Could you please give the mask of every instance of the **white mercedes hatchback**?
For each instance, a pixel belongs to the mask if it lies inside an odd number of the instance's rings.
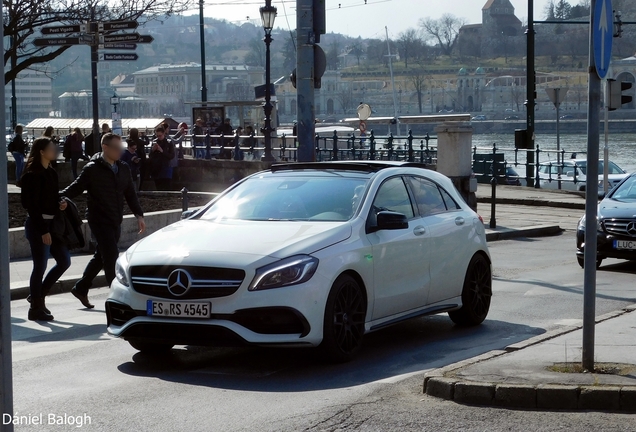
[[[275,165],[269,170],[251,176],[229,188],[202,209],[136,243],[119,259],[106,308],[109,334],[126,339],[137,350],[153,353],[169,350],[175,345],[204,345],[225,346],[238,344],[318,346],[334,361],[348,361],[360,348],[364,334],[413,317],[446,312],[459,325],[478,325],[487,317],[492,293],[491,263],[482,220],[464,201],[448,177],[414,164],[385,162],[336,162]]]

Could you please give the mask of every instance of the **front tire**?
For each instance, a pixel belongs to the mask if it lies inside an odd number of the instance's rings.
[[[323,331],[323,340],[320,347],[327,359],[333,362],[341,363],[350,361],[360,349],[365,329],[366,307],[366,299],[363,289],[355,279],[348,275],[341,275],[334,283],[327,299],[325,311]]]
[[[168,353],[174,345],[172,344],[167,344],[159,343],[137,340],[128,340],[129,344],[135,349],[139,351],[144,354],[151,354],[155,355]]]
[[[581,268],[583,269],[584,267],[584,258],[580,257],[577,256],[577,261]],[[596,268],[598,269],[601,267],[603,260],[602,258],[597,258],[596,261]]]
[[[449,316],[455,324],[465,326],[473,326],[481,324],[485,319],[488,313],[491,301],[492,293],[492,275],[490,263],[482,254],[475,254],[470,262],[466,275],[462,293],[462,306],[459,310],[448,312]]]

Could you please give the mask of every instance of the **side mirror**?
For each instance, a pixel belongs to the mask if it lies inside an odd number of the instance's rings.
[[[408,229],[408,220],[405,214],[395,212],[387,211],[382,211],[376,214],[377,220],[377,231],[382,230],[395,230]]]
[[[598,199],[601,200],[605,198],[606,196],[606,194],[604,190],[599,189],[598,194]]]
[[[182,220],[190,218],[190,217],[196,213],[196,210],[189,210],[182,212],[181,219]]]
[[[566,177],[570,178],[574,178],[574,171],[569,171],[566,173]]]

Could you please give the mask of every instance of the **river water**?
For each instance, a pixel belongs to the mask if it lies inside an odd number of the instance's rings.
[[[609,159],[628,172],[636,172],[636,134],[609,134]],[[491,150],[494,142],[498,148],[507,149],[514,149],[514,136],[510,134],[475,134],[472,139],[473,145],[478,147],[478,153],[486,153],[485,147]],[[587,135],[560,135],[561,149],[565,150],[565,158],[569,159],[573,153],[577,153],[577,158],[586,158]],[[546,162],[550,160],[556,160],[556,135],[543,134],[536,136],[536,143],[540,149],[545,149],[545,154],[542,150],[540,157],[540,162]],[[514,151],[503,151],[507,162],[514,165]],[[604,134],[600,136],[600,157],[603,158]],[[519,151],[517,157],[520,163],[525,162],[525,151]]]

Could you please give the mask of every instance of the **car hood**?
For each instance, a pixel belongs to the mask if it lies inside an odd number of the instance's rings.
[[[143,261],[154,255],[158,259],[163,254],[177,254],[181,256],[215,257],[240,256],[252,256],[254,261],[263,257],[284,258],[298,254],[309,254],[345,240],[351,236],[352,230],[350,222],[309,222],[269,221],[265,222],[245,221],[208,221],[195,219],[181,221],[164,228],[133,245],[127,253],[129,261],[134,260],[135,256],[144,256]]]
[[[606,219],[618,218],[625,219],[632,219],[636,218],[636,202],[625,202],[617,201],[606,197],[599,205],[599,218]]]

